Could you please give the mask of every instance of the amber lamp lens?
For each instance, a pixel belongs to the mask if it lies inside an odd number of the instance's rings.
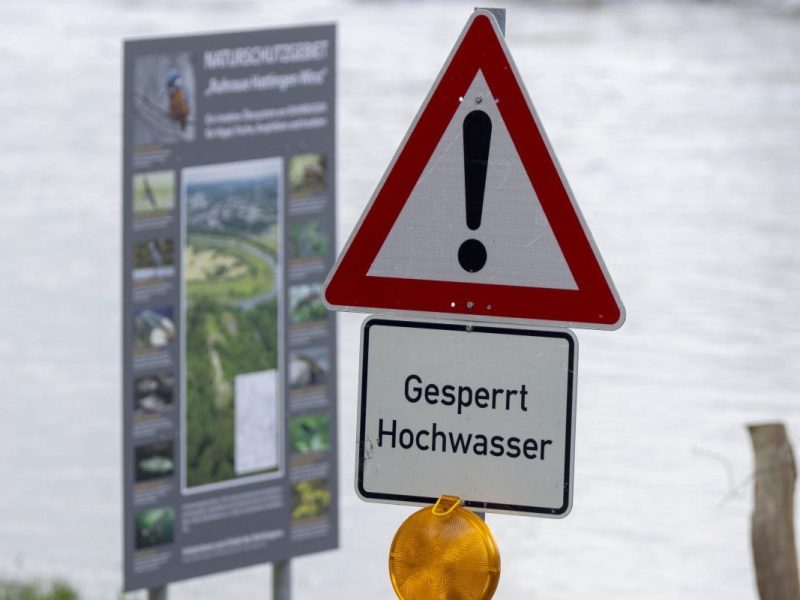
[[[470,511],[461,507],[458,498],[442,497],[434,507],[423,508],[412,515],[400,526],[391,545],[389,561],[390,578],[395,591],[401,600],[489,600],[494,594],[500,577],[500,558],[496,543],[486,523]]]

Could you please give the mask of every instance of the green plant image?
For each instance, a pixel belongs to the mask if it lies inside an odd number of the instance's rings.
[[[174,264],[174,245],[172,239],[162,238],[161,239],[149,240],[137,243],[134,248],[134,268],[148,268],[169,266]]]
[[[289,431],[292,449],[294,452],[303,453],[319,452],[328,450],[330,444],[329,439],[329,415],[325,414],[320,414],[316,415],[309,415],[293,418],[289,424]]]
[[[289,230],[288,241],[290,255],[294,258],[322,257],[327,255],[329,247],[329,236],[318,218],[309,221],[290,224]]]
[[[278,174],[268,173],[209,180],[205,173],[198,183],[188,182],[186,193],[187,234],[185,238],[184,271],[186,310],[185,316],[186,398],[186,484],[189,488],[237,479],[235,449],[235,388],[238,375],[278,368],[278,296],[276,287]]]
[[[319,154],[303,154],[292,157],[289,164],[289,180],[290,188],[289,195],[291,200],[299,200],[311,197],[322,192],[325,187],[327,171],[327,160],[325,155]]]
[[[138,514],[135,518],[135,527],[136,549],[143,549],[172,542],[174,538],[175,510],[171,507],[159,507]]]
[[[161,441],[144,445],[136,448],[134,452],[135,478],[135,482],[141,482],[159,478],[171,476],[174,472],[174,445],[172,441]]]
[[[135,218],[151,218],[163,216],[173,210],[175,203],[175,176],[173,171],[158,171],[134,175],[132,186],[133,210]]]
[[[296,483],[292,487],[293,506],[291,515],[293,520],[297,520],[316,517],[326,514],[329,508],[331,499],[331,493],[328,488],[328,484],[326,479],[306,481]]]
[[[192,304],[187,311],[186,332],[187,401],[186,410],[186,457],[187,486],[192,487],[228,480],[236,477],[234,449],[234,378],[238,374],[275,368],[278,362],[277,349],[277,299],[246,310],[223,305],[214,300],[199,300]]]

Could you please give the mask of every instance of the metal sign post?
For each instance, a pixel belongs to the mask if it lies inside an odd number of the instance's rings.
[[[291,600],[292,595],[291,578],[291,560],[273,562],[272,600]]]
[[[505,36],[506,16],[506,9],[502,8],[475,7],[475,10],[484,10],[491,13],[494,17],[503,36]],[[486,516],[485,512],[480,511],[475,513],[482,519],[486,521]]]
[[[165,586],[160,586],[148,589],[148,600],[168,600],[168,586],[164,585]]]

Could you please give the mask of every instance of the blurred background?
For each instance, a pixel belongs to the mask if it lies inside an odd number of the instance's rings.
[[[717,1],[507,2],[507,40],[522,76],[627,309],[627,323],[617,332],[580,331],[574,510],[564,521],[488,515],[504,561],[497,598],[598,599],[757,598],[749,538],[753,462],[746,423],[783,420],[796,447],[800,431],[800,3],[796,0]],[[331,22],[339,25],[339,246],[347,238],[474,6],[474,2],[307,0],[283,3],[248,0],[4,0],[0,5],[0,498],[0,579],[66,579],[87,599],[118,598],[122,584],[121,493],[121,42],[123,38]],[[388,546],[410,508],[363,503],[353,491],[359,324],[363,315],[339,315],[341,549],[294,560],[295,598],[394,598],[387,571]],[[267,565],[172,585],[173,599],[268,598],[271,566]]]

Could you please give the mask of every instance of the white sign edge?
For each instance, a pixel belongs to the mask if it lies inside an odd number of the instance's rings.
[[[486,503],[481,503],[462,498],[463,506],[474,512],[489,512],[493,514],[501,514],[556,519],[563,519],[571,513],[573,507],[575,447],[577,403],[577,376],[579,353],[578,337],[569,329],[550,327],[523,328],[516,326],[509,326],[452,320],[399,318],[391,315],[374,315],[363,320],[361,327],[358,387],[357,433],[355,459],[354,486],[357,496],[363,501],[371,503],[424,507],[435,504],[435,498],[424,501],[409,501],[368,496],[362,493],[362,473],[361,469],[364,444],[362,429],[365,403],[363,382],[364,370],[367,358],[364,353],[365,332],[370,323],[377,321],[397,322],[411,324],[455,326],[464,328],[524,330],[564,334],[572,341],[573,358],[572,381],[569,390],[571,394],[571,407],[569,457],[569,476],[565,482],[568,486],[566,507],[559,511],[548,509],[525,511],[505,510],[488,507]],[[530,507],[536,509],[541,507]]]

